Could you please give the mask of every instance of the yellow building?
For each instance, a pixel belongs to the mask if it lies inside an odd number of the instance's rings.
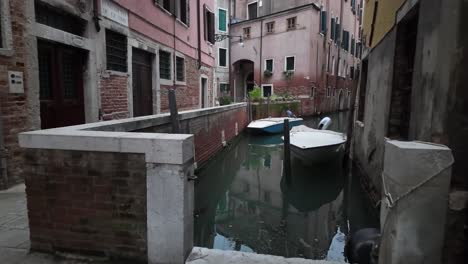
[[[406,0],[365,0],[364,8],[363,31],[363,41],[366,47],[372,48],[376,46],[394,26],[396,22],[396,16],[397,12],[405,1]]]

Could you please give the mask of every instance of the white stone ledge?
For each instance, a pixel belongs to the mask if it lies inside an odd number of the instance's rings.
[[[151,163],[174,164],[184,164],[194,158],[193,150],[194,148],[193,135],[181,134],[138,133],[126,132],[113,132],[93,131],[71,130],[60,128],[21,133],[19,135],[19,143],[22,148],[45,149],[73,150],[82,151],[116,152],[123,153],[140,153],[145,154],[146,162]]]

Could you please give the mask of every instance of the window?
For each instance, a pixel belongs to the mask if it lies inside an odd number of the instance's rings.
[[[334,75],[335,73],[335,59],[333,55],[332,58],[332,64],[331,75]]]
[[[187,0],[156,0],[157,5],[158,5],[164,9],[172,14],[176,15],[177,18],[182,22],[187,25],[189,25],[189,1]]]
[[[228,10],[219,8],[218,11],[218,30],[223,32],[227,32],[227,11]]]
[[[272,59],[266,59],[265,62],[265,70],[267,70],[273,73],[274,69],[274,60]]]
[[[343,30],[342,42],[341,45],[344,50],[349,51],[349,32],[345,30]]]
[[[220,83],[220,92],[225,94],[229,94],[230,92],[229,84],[227,83]]]
[[[176,56],[176,80],[180,82],[184,82],[185,80],[185,59],[182,57]]]
[[[330,38],[331,40],[335,40],[335,36],[336,24],[336,20],[335,18],[331,18],[331,26],[330,31],[331,29]]]
[[[334,39],[335,43],[337,43],[340,37],[341,29],[340,24],[337,22],[336,22],[335,27],[335,35]],[[335,21],[339,21],[338,20],[338,18],[336,18]]]
[[[219,48],[218,51],[218,66],[223,67],[227,67],[227,49],[223,48]]]
[[[173,1],[169,0],[156,0],[156,3],[163,8],[169,12],[173,13],[172,11],[174,10]]]
[[[248,15],[247,19],[254,19],[258,17],[258,4],[257,2],[253,2],[255,3],[248,4]]]
[[[320,33],[325,34],[326,34],[327,30],[327,12],[325,11],[321,11],[320,14]]]
[[[286,57],[285,62],[285,71],[294,71],[295,69],[295,56],[288,56],[290,57]]]
[[[209,10],[208,9],[205,4],[204,13],[204,22],[205,36],[205,40],[210,43],[213,44],[215,44],[215,27],[214,22],[215,24],[215,18],[214,13]]]
[[[330,97],[331,95],[331,89],[329,86],[326,90],[326,97]]]
[[[275,29],[275,22],[273,21],[274,22],[270,22],[266,23],[267,31],[267,33],[273,33]]]
[[[296,22],[297,18],[295,17],[291,17],[293,18],[288,18],[287,21],[287,29],[290,30],[296,29]]]
[[[76,16],[69,14],[38,1],[35,1],[36,22],[76,35],[83,36],[85,29],[86,25],[86,21]]]
[[[163,79],[167,80],[171,80],[171,53],[169,52],[164,51],[160,50],[159,53],[159,64],[160,78]]]
[[[179,18],[184,24],[189,25],[189,7],[188,5],[189,1],[187,0],[180,0],[178,7],[178,16]]]
[[[268,97],[272,96],[273,92],[273,85],[271,84],[264,84],[266,85],[262,85],[262,96],[264,97]]]
[[[119,71],[120,72],[127,72],[127,37],[124,35],[108,30],[106,30],[106,52],[107,66],[107,70]]]
[[[249,27],[245,27],[247,28],[243,28],[243,35],[245,39],[247,39],[251,37],[250,33],[251,29],[250,31],[251,28]]]

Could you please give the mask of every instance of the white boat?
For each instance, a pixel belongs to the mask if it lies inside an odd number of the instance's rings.
[[[284,120],[287,119],[289,120],[289,125],[290,129],[295,126],[301,125],[303,123],[303,119],[301,118],[297,118],[281,117],[273,118],[269,118],[261,119],[253,121],[248,125],[248,129],[251,131],[256,132],[261,132],[266,133],[275,134],[283,132],[284,128]]]
[[[320,130],[314,129],[301,125],[292,129],[290,133],[290,138],[291,150],[295,156],[306,162],[318,163],[335,160],[344,149],[344,145],[346,141],[346,136],[342,133],[336,132],[329,130]]]

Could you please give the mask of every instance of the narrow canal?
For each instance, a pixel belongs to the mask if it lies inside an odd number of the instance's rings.
[[[316,165],[305,164],[292,156],[292,183],[287,185],[283,175],[283,148],[281,135],[263,136],[244,134],[219,155],[212,160],[198,172],[199,179],[195,188],[195,245],[210,248],[251,252],[289,257],[301,257],[313,259],[324,259],[344,262],[343,251],[348,224],[352,230],[376,225],[376,220],[366,203],[366,199],[360,188],[357,177],[354,177],[350,184],[346,184],[347,178],[340,159],[333,160],[326,164]],[[346,130],[348,113],[344,112],[330,115],[333,123],[329,129],[341,132]],[[316,117],[304,121],[307,126],[316,128],[320,118]]]

